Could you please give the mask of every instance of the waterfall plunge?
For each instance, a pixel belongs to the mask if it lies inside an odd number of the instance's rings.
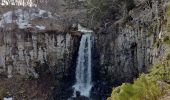
[[[76,84],[72,87],[74,87],[75,91],[79,91],[82,96],[84,96],[89,97],[91,88],[92,88],[92,83],[91,85],[92,79],[91,63],[91,57],[92,41],[92,35],[88,33],[83,35],[81,39],[80,44],[78,55],[76,70]]]

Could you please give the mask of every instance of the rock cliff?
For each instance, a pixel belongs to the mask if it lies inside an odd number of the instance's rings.
[[[111,24],[107,23],[98,29],[96,29],[96,39],[94,62],[94,79],[96,83],[96,87],[94,88],[93,92],[98,91],[102,92],[103,91],[107,92],[113,88],[108,86],[116,85],[115,86],[122,84],[122,82],[131,82],[141,73],[147,73],[149,68],[150,68],[151,64],[155,63],[159,57],[166,53],[166,47],[164,44],[160,43],[165,35],[166,34],[168,34],[166,30],[166,20],[167,18],[165,13],[166,11],[166,6],[164,6],[168,3],[166,1],[156,0],[152,0],[149,5],[145,2],[142,3],[136,2],[136,7],[127,13],[126,17],[127,15],[126,22],[121,16],[118,20],[114,20]],[[96,88],[100,86],[101,88]]]

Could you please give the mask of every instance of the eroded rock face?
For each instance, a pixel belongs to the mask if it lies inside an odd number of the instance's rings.
[[[152,7],[149,6],[144,4],[140,7],[137,7],[128,13],[129,18],[126,23],[120,23],[119,19],[115,24],[107,28],[102,28],[104,29],[97,30],[95,51],[94,62],[97,65],[94,65],[94,71],[93,78],[95,82],[94,88],[92,89],[92,93],[98,91],[100,91],[101,95],[107,92],[109,93],[108,90],[112,90],[112,87],[108,87],[108,86],[119,85],[124,82],[131,82],[135,79],[134,78],[138,77],[139,73],[147,72],[151,64],[155,62],[155,58],[156,59],[163,54],[164,50],[164,46],[161,44],[154,46],[157,40],[158,41],[162,39],[160,37],[159,39],[159,34],[163,32],[164,33],[163,23],[166,18],[165,19],[164,13],[165,13],[163,4],[165,3],[157,1],[153,1],[155,2],[152,2]]]
[[[18,73],[22,75],[30,75],[35,77],[39,76],[35,69],[39,68],[41,65],[46,63],[49,67],[50,65],[51,70],[56,70],[55,74],[56,73],[62,73],[69,70],[67,69],[72,66],[72,58],[78,47],[79,46],[74,44],[79,44],[79,40],[80,36],[70,35],[72,34],[67,33],[54,31],[50,31],[38,33],[33,33],[26,30],[20,30],[16,31],[15,29],[15,32],[4,32],[4,34],[1,34],[1,39],[2,39],[0,43],[1,44],[0,49],[0,71],[6,73],[7,73],[8,77],[12,77],[13,74]]]

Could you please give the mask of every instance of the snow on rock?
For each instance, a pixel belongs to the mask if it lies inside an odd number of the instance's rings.
[[[45,30],[46,28],[47,27],[43,26],[36,25],[36,29],[37,28],[40,30]]]
[[[31,14],[31,19],[38,18],[36,17],[43,18],[53,18],[51,12],[48,12],[44,10],[38,9],[38,11],[35,11],[34,9],[34,13]]]
[[[2,100],[13,100],[13,98],[12,97],[6,98],[6,97]]]
[[[93,31],[83,27],[79,24],[78,25],[78,31],[85,33],[92,33]]]
[[[9,11],[4,14],[1,16],[0,17],[0,27],[2,28],[6,26],[8,24],[12,24],[12,23],[17,25],[19,27],[17,28],[24,29],[29,28],[34,26],[31,23],[32,20],[40,18],[40,19],[45,18],[43,19],[48,18],[53,18],[51,12],[48,12],[44,10],[38,9],[33,9],[33,8],[31,9],[24,10],[20,9],[16,10],[12,12],[13,11]],[[45,26],[43,26],[35,25],[37,29],[38,28],[40,30],[44,30],[45,28]]]
[[[3,27],[5,23],[6,24],[12,23],[12,11],[10,11],[2,15],[2,17],[0,19],[1,19],[0,22],[0,27]]]
[[[15,11],[15,15],[17,15],[17,19],[16,22],[19,28],[22,29],[26,28],[31,27],[31,24],[29,24],[29,18],[30,20],[29,15],[29,13],[20,9],[19,9]]]
[[[4,23],[12,23],[12,11],[10,11],[6,13],[2,16],[2,18],[4,21]]]
[[[2,5],[6,6],[7,5],[12,5],[23,6],[36,7],[37,6],[34,2],[33,4],[33,0],[4,0],[0,0],[1,1],[0,4],[0,5],[4,6]]]

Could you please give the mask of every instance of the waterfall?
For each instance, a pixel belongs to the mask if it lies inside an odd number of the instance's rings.
[[[89,97],[91,88],[92,88],[92,78],[91,63],[91,56],[92,40],[92,35],[88,33],[87,33],[83,35],[82,34],[81,42],[80,40],[80,45],[78,55],[77,61],[76,72],[76,84],[72,87],[74,87],[75,91],[79,91],[82,96],[84,96]]]

